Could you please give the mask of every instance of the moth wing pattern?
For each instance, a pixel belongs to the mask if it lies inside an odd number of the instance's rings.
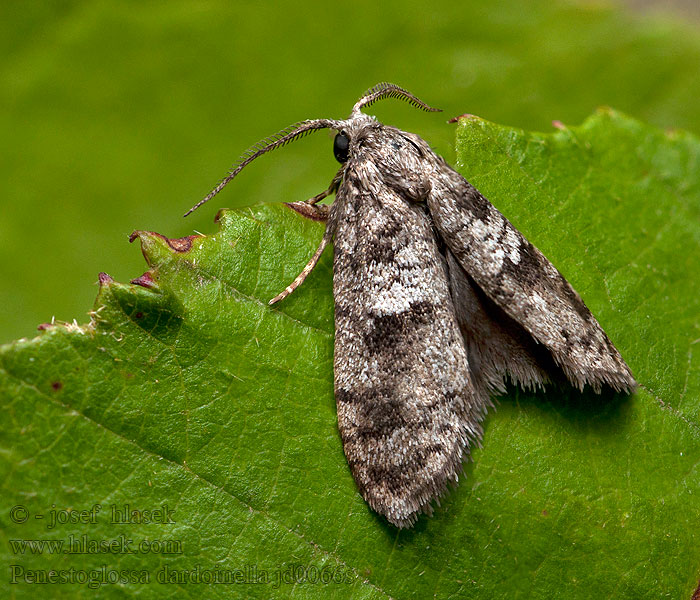
[[[481,425],[489,395],[479,394],[472,381],[463,342],[451,300],[444,258],[440,253],[426,208],[384,187],[378,195],[371,161],[356,160],[349,164],[331,209],[329,226],[334,228],[335,390],[339,429],[347,459],[358,487],[369,505],[399,528],[412,525],[420,512],[431,512],[430,502],[444,493],[448,483],[456,483],[468,445],[481,440]]]
[[[617,391],[632,391],[637,386],[631,372],[619,353],[579,295],[548,259],[515,228],[486,198],[459,174],[448,167],[429,195],[427,201],[435,225],[454,258],[486,296],[549,351],[553,359],[574,386],[581,390],[587,383],[597,393],[605,384]]]
[[[333,151],[341,166],[327,190],[307,201],[289,204],[301,215],[327,224],[321,244],[299,276],[269,303],[278,302],[293,292],[313,269],[326,246],[333,240],[335,320],[334,378],[339,431],[352,474],[365,501],[397,527],[410,527],[458,478],[471,445],[481,443],[483,419],[492,394],[505,392],[508,379],[526,388],[536,388],[564,375],[579,390],[588,385],[597,393],[606,385],[617,391],[633,391],[637,384],[624,360],[572,286],[547,259],[486,198],[432,150],[420,136],[382,124],[360,110],[383,98],[398,98],[429,112],[436,110],[395,84],[381,83],[364,93],[346,120],[317,119],[299,122],[249,149],[227,175],[191,212],[216,194],[256,157],[325,127],[337,131]],[[337,196],[330,208],[316,203],[334,192]]]
[[[488,298],[464,270],[452,252],[448,248],[445,253],[448,269],[451,294],[456,316],[463,335],[472,380],[480,392],[488,395],[505,393],[508,379],[526,389],[543,388],[545,384],[550,382],[554,365],[543,346],[539,345],[514,319]]]

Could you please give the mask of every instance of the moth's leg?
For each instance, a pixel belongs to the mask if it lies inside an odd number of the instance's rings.
[[[328,188],[323,192],[306,201],[302,201],[290,203],[286,203],[287,206],[307,218],[318,221],[328,222],[330,215],[330,206],[326,205],[317,205],[318,202],[328,196],[337,192],[343,177],[344,167],[342,167],[335,175]],[[320,244],[316,251],[302,271],[297,277],[285,290],[269,301],[270,305],[277,303],[288,296],[301,284],[316,265],[323,251],[332,238],[335,227],[333,219],[332,222],[327,224],[325,232]]]
[[[342,167],[335,175],[328,188],[323,192],[306,201],[306,203],[313,205],[324,199],[330,195],[335,193],[340,185],[343,177],[344,167]]]
[[[328,220],[329,212],[329,205],[317,205],[311,204],[307,201],[296,201],[298,202],[284,203],[290,208],[304,217],[311,220],[325,222]]]
[[[324,222],[328,221],[329,209],[328,205],[317,205],[317,203],[329,196],[337,192],[343,177],[343,167],[335,175],[328,188],[323,192],[305,201],[300,201],[289,203],[285,203],[288,207],[305,217],[311,220]]]
[[[327,227],[323,237],[319,246],[314,254],[301,272],[292,283],[279,294],[269,301],[270,305],[274,304],[285,298],[293,292],[301,284],[316,265],[323,251],[330,241],[333,234],[332,227]]]

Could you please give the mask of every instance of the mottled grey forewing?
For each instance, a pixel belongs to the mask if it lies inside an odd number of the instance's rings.
[[[376,181],[361,163],[349,164],[331,212],[331,223],[335,228],[334,253],[335,343],[335,391],[339,427],[347,459],[360,491],[371,507],[399,527],[412,525],[420,511],[430,511],[430,501],[445,492],[448,481],[455,481],[461,469],[463,454],[470,441],[479,441],[486,397],[478,396],[471,382],[463,339],[456,320],[448,286],[445,261],[438,249],[425,204],[408,201],[385,187],[377,194]]]
[[[597,391],[604,383],[619,391],[631,391],[636,384],[628,366],[577,293],[545,256],[536,248],[485,198],[459,174],[448,168],[435,181],[428,199],[428,206],[436,226],[449,249],[468,275],[489,298],[550,351],[554,360],[562,369],[572,384],[580,388],[589,383]]]

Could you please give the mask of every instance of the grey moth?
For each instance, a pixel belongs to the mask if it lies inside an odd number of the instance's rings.
[[[341,166],[327,190],[309,200],[288,205],[303,216],[326,223],[320,246],[297,278],[269,303],[281,301],[304,281],[329,243],[334,246],[333,289],[335,308],[334,384],[339,428],[346,457],[360,493],[372,508],[400,528],[413,525],[421,512],[432,513],[432,502],[444,494],[449,483],[456,483],[471,445],[481,443],[483,419],[493,396],[505,392],[507,380],[530,389],[564,378],[579,390],[588,385],[598,393],[605,386],[619,392],[632,392],[637,384],[629,368],[578,294],[552,264],[485,197],[433,151],[418,135],[382,124],[361,110],[382,98],[399,98],[425,111],[436,111],[396,84],[381,83],[364,93],[345,120],[318,119],[299,122],[252,147],[195,209],[213,197],[252,160],[313,131],[327,128],[336,131],[333,150]],[[319,202],[334,193],[336,198],[330,206]]]

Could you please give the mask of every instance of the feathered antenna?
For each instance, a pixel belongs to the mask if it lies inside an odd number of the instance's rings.
[[[405,100],[415,107],[430,112],[441,112],[441,109],[433,108],[426,104],[406,90],[394,84],[386,82],[382,82],[367,90],[360,100],[354,106],[352,112],[354,114],[358,112],[364,107],[366,107],[383,98],[396,98]]]
[[[219,182],[205,197],[185,213],[185,217],[215,196],[246,166],[255,159],[263,154],[287,144],[316,130],[327,128],[337,128],[337,121],[321,119],[298,122],[271,136],[267,137],[248,149],[233,166],[226,177]]]

